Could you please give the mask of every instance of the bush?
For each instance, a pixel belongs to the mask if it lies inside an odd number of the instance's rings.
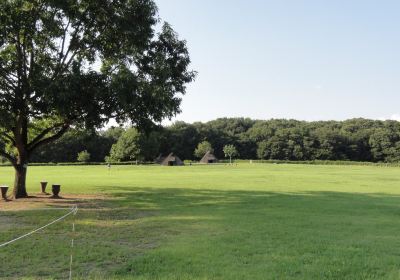
[[[82,162],[89,162],[90,158],[90,153],[86,150],[79,152],[77,156],[77,161]]]
[[[208,141],[204,141],[200,143],[199,143],[197,147],[194,152],[194,156],[197,158],[201,159],[207,152],[209,152],[213,153],[214,151],[211,145]]]

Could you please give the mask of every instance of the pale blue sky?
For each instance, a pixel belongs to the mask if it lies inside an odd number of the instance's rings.
[[[192,60],[192,67],[199,72],[196,81],[190,85],[182,104],[182,113],[175,119],[189,122],[210,120],[219,117],[248,117],[260,119],[279,118],[292,118],[304,120],[339,120],[356,117],[374,118],[400,118],[400,1],[370,0],[274,0],[156,0],[161,18],[171,24],[181,37],[187,40]]]

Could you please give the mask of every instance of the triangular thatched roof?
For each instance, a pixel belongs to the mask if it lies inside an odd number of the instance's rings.
[[[158,164],[161,164],[165,158],[161,155],[163,154],[160,154],[155,160],[154,158],[154,162]]]
[[[161,163],[161,165],[170,166],[179,166],[184,165],[183,161],[177,156],[172,153],[171,153],[166,157],[165,157]]]
[[[205,164],[212,163],[216,163],[217,161],[217,159],[214,154],[212,154],[209,150],[203,157],[200,161],[200,163],[207,163]]]

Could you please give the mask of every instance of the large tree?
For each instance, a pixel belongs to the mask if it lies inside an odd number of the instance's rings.
[[[178,112],[181,100],[181,95],[185,93],[185,85],[194,79],[195,73],[187,68],[190,62],[185,42],[178,39],[177,35],[168,24],[159,22],[156,5],[150,0],[2,0],[0,4],[0,124],[1,144],[0,155],[8,159],[14,167],[16,172],[14,189],[14,198],[27,197],[25,182],[28,162],[33,151],[59,138],[71,127],[100,127],[112,117],[119,123],[131,122],[142,129],[148,127],[154,122],[159,122],[164,118],[170,118]],[[160,29],[157,35],[155,29]]]

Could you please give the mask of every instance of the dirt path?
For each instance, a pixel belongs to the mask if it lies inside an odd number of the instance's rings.
[[[9,211],[26,210],[38,208],[55,207],[71,207],[74,205],[78,205],[79,208],[97,208],[99,203],[100,202],[105,200],[105,196],[101,195],[75,194],[63,194],[62,198],[52,198],[51,195],[39,194],[34,194],[28,198],[24,198],[7,201],[7,202],[0,200],[0,211]]]

